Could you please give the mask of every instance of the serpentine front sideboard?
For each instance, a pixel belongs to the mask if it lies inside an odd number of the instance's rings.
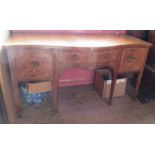
[[[55,112],[58,112],[58,82],[60,74],[65,70],[72,67],[78,67],[82,69],[90,70],[94,70],[102,68],[106,68],[110,70],[112,74],[112,82],[111,86],[110,95],[107,102],[110,104],[112,103],[112,98],[116,80],[117,75],[120,74],[135,72],[139,74],[138,75],[135,92],[135,97],[137,95],[142,76],[143,71],[149,48],[151,44],[136,38],[126,35],[116,35],[86,34],[88,35],[80,34],[51,34],[47,35],[39,34],[25,34],[21,35],[15,35],[9,38],[9,40],[4,44],[3,49],[7,52],[10,69],[11,77],[11,81],[13,90],[14,100],[16,106],[16,110],[17,114],[21,113],[20,99],[19,97],[18,82],[39,81],[44,81],[51,80],[53,100],[53,108]]]

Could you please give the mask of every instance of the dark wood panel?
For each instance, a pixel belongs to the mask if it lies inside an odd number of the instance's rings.
[[[141,39],[147,41],[148,40],[149,30],[127,30],[127,34],[128,34]]]

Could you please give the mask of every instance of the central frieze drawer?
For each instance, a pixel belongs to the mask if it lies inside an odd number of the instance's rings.
[[[58,52],[57,57],[58,55],[58,62],[59,66],[60,64],[64,66],[73,66],[73,67],[77,65],[82,66],[89,66],[91,64],[91,60],[92,56],[91,51],[86,51],[74,50],[72,51],[64,51]]]
[[[52,79],[53,75],[53,67],[52,52],[48,49],[42,49],[38,47],[17,47],[16,49],[15,64],[15,68],[17,77],[19,81],[28,81],[39,80],[47,80]]]
[[[93,64],[96,66],[110,66],[115,68],[117,67],[117,63],[119,58],[120,52],[120,50],[97,50],[93,52]]]
[[[146,56],[147,52],[148,51],[144,48],[124,48],[122,51],[121,61],[120,62],[119,73],[130,72],[136,71],[140,71],[143,66]]]

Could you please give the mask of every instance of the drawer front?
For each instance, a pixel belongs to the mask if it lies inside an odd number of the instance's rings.
[[[86,51],[75,50],[71,51],[62,51],[58,52],[57,56],[58,58],[58,64],[61,69],[72,67],[82,67],[80,68],[85,67],[83,68],[87,67],[86,68],[90,66],[92,57],[91,51]]]
[[[42,49],[38,47],[20,47],[19,49],[19,46],[16,50],[15,63],[15,68],[18,80],[22,81],[26,81],[41,80],[47,80],[52,79],[53,76],[51,75],[53,74],[52,53],[49,49]]]
[[[119,69],[119,73],[129,72],[136,71],[140,71],[141,68],[145,62],[144,62],[146,57],[147,51],[145,48],[126,48],[122,50],[122,55]]]
[[[93,64],[95,67],[110,66],[116,69],[120,53],[120,50],[101,50],[99,51],[94,51],[93,54]]]

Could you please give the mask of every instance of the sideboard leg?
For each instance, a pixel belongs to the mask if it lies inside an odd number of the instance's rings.
[[[13,86],[13,91],[14,93],[13,97],[14,95],[14,100],[16,107],[16,115],[17,117],[21,117],[22,115],[22,109],[20,104],[20,100],[19,91],[18,84],[16,82],[12,82],[14,83]]]
[[[136,86],[135,90],[135,94],[133,96],[133,100],[136,100],[136,96],[137,97],[140,85],[143,73],[144,72],[140,72],[137,77]]]
[[[10,67],[11,79],[12,91],[13,95],[14,103],[16,107],[16,115],[17,117],[21,117],[22,115],[22,109],[20,103],[20,98],[18,84],[18,80],[16,76],[15,68],[15,64],[14,64],[15,62],[13,61],[15,58],[16,53],[15,48],[11,47],[10,48],[8,51],[10,51],[6,54],[8,54],[8,59],[10,63],[9,62]]]
[[[53,112],[58,113],[58,80],[54,80],[56,81],[53,81]]]
[[[20,103],[20,98],[18,84],[16,83],[16,79],[15,81],[12,81],[12,88],[13,92],[14,100],[16,107],[16,115],[17,117],[21,117],[22,115],[22,109]]]
[[[112,100],[115,86],[116,82],[117,75],[116,75],[115,71],[112,71],[112,81],[110,90],[110,94],[108,102],[108,105],[111,105],[112,104]]]

